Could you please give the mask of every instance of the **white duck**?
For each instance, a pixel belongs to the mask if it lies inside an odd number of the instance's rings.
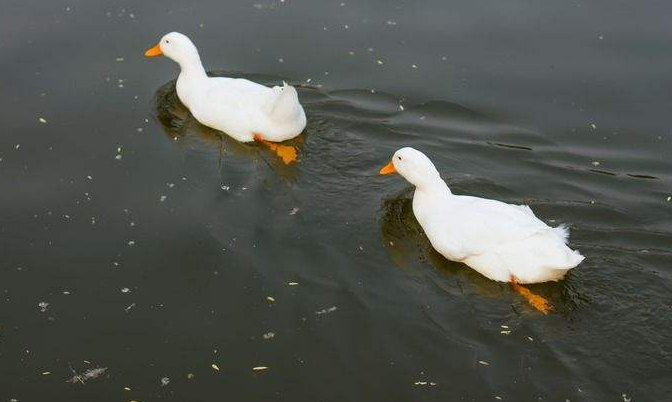
[[[561,280],[569,270],[583,261],[584,257],[577,251],[572,250],[567,246],[568,230],[565,226],[550,227],[536,217],[528,206],[507,204],[499,201],[468,196],[454,195],[440,176],[434,165],[426,155],[412,148],[407,147],[399,150],[394,154],[391,162],[380,170],[381,174],[398,173],[416,187],[413,199],[413,213],[435,249],[447,259],[464,263],[489,279],[502,282],[511,282],[515,290],[522,294],[533,306],[546,314],[551,306],[542,298],[533,294],[519,284],[526,284]]]
[[[299,135],[306,126],[306,117],[295,88],[286,84],[270,88],[245,79],[239,79],[220,77],[208,77],[202,64],[196,47],[188,37],[178,32],[171,32],[162,37],[159,43],[145,52],[148,57],[164,55],[178,63],[181,69],[176,86],[177,94],[180,100],[200,123],[223,132],[240,142],[262,141],[275,150],[288,163],[295,159],[296,153],[293,147],[283,146],[273,143],[288,140]],[[293,160],[286,160],[293,156],[282,154],[294,150]]]

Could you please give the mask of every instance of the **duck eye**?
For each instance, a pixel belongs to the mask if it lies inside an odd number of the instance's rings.
[[[171,42],[168,40],[166,40],[165,43],[168,44]]]
[[[401,156],[397,156],[397,158],[400,162],[402,160]]]

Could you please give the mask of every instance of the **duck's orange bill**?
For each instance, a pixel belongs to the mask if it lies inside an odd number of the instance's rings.
[[[144,54],[148,57],[155,57],[163,54],[159,44],[158,44],[153,47],[147,50]]]
[[[396,170],[392,162],[389,162],[387,165],[382,168],[379,172],[379,174],[384,175],[395,173],[396,173]]]

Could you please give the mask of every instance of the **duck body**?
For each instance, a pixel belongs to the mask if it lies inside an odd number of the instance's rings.
[[[175,32],[163,36],[158,45],[146,52],[151,57],[153,48],[157,54],[163,54],[180,64],[181,71],[177,80],[176,89],[179,99],[190,111],[196,120],[202,124],[223,132],[242,143],[254,141],[255,137],[272,142],[281,142],[298,136],[306,126],[306,117],[295,88],[286,84],[270,88],[248,80],[222,77],[209,77],[202,65],[197,49],[185,35]]]
[[[565,226],[551,227],[536,217],[528,206],[507,204],[499,201],[469,196],[454,195],[442,179],[429,159],[422,153],[411,148],[404,148],[396,152],[392,163],[394,169],[416,185],[413,201],[413,212],[434,248],[447,259],[464,263],[489,279],[502,282],[515,281],[522,284],[561,280],[569,270],[577,266],[585,258],[578,252],[567,247],[568,231]]]

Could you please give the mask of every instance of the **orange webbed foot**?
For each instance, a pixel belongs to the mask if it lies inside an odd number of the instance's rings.
[[[285,164],[289,164],[293,162],[296,162],[298,153],[296,147],[288,145],[284,145],[266,140],[262,138],[259,134],[254,134],[254,140],[263,144],[267,146],[278,155]]]
[[[513,289],[528,301],[529,304],[539,311],[544,314],[548,314],[553,308],[549,301],[543,297],[535,294],[525,287],[517,283],[515,276],[511,275],[510,281]]]

